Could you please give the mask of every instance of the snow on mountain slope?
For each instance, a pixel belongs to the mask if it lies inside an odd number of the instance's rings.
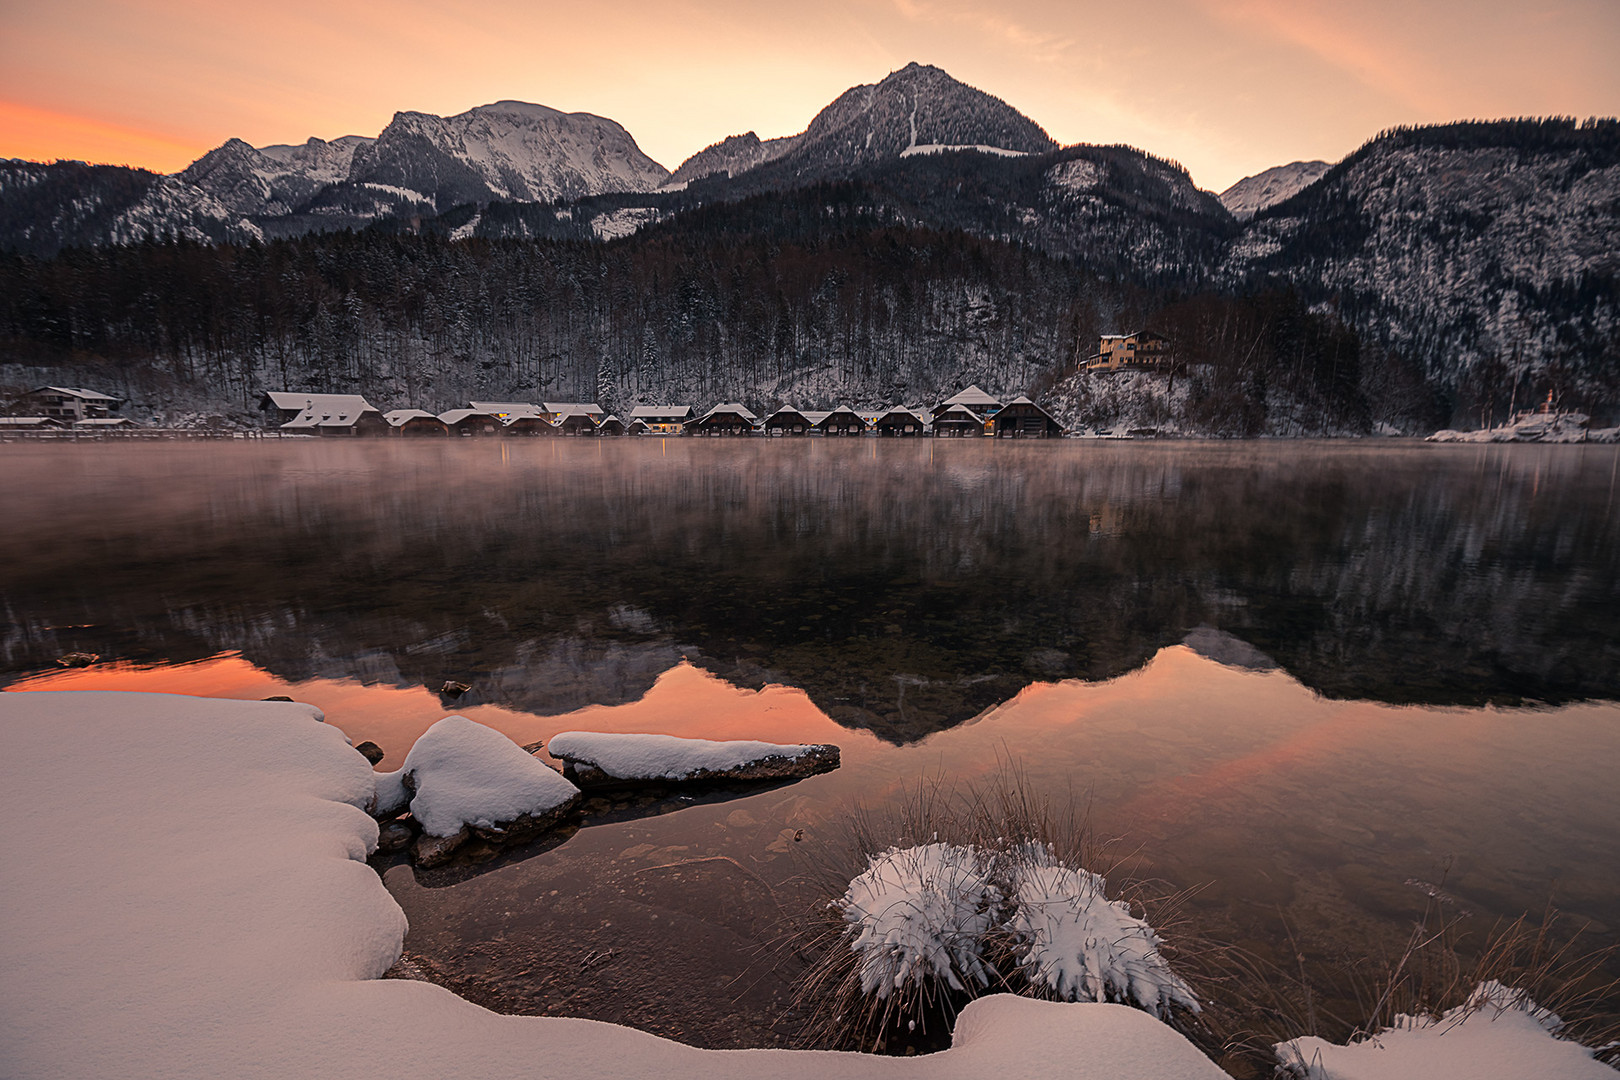
[[[1302,161],[1272,168],[1241,180],[1220,194],[1220,202],[1240,221],[1247,220],[1260,210],[1286,199],[1319,179],[1332,167],[1330,163],[1319,161]]]
[[[564,113],[544,106],[504,100],[447,118],[419,112],[398,112],[376,141],[356,147],[348,180],[386,184],[432,195],[440,209],[459,203],[491,200],[550,201],[611,192],[647,192],[665,182],[669,172],[643,154],[629,133],[616,122],[587,113]]]
[[[852,87],[821,111],[772,166],[793,178],[803,180],[845,172],[854,167],[896,157],[920,147],[967,147],[1023,153],[1044,153],[1058,146],[1040,126],[1003,101],[956,80],[938,68],[913,63],[874,84]]]
[[[752,130],[741,135],[733,135],[698,152],[681,163],[664,186],[668,189],[676,189],[703,177],[722,173],[733,176],[759,165],[776,159],[791,149],[796,137],[784,137],[761,141]]]

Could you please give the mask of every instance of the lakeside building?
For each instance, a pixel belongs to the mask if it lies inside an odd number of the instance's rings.
[[[1174,355],[1171,341],[1162,335],[1146,330],[1140,330],[1132,334],[1101,335],[1098,352],[1087,358],[1082,368],[1089,373],[1109,373],[1121,371],[1169,371],[1173,365]]]
[[[852,409],[846,406],[839,406],[825,414],[813,427],[825,436],[858,436],[864,434],[867,428],[866,421]]]
[[[521,414],[519,415],[508,415],[504,419],[497,415],[502,425],[498,433],[507,436],[525,436],[530,437],[554,435],[558,433],[554,425],[538,414]]]
[[[518,417],[543,415],[540,407],[532,403],[516,402],[469,401],[467,407],[474,411],[491,415],[502,421],[506,421]],[[545,418],[550,421],[550,417]]]
[[[637,434],[682,435],[694,416],[691,405],[642,405],[633,407],[630,416],[630,433]]]
[[[552,425],[555,433],[566,436],[594,436],[598,434],[597,415],[601,414],[598,408],[595,414],[583,408],[568,407],[560,411]]]
[[[979,437],[985,433],[985,422],[981,416],[967,406],[959,405],[942,406],[933,419],[933,435],[940,438],[955,437]]]
[[[464,437],[499,435],[503,429],[503,423],[495,414],[473,409],[455,409],[437,415],[446,426],[450,435]]]
[[[594,423],[599,423],[604,417],[604,411],[600,405],[595,403],[578,403],[542,402],[538,413],[555,425],[567,414],[582,412],[589,416]]]
[[[1066,431],[1052,416],[1026,396],[1021,395],[1004,405],[988,425],[989,433],[999,438],[1061,438]]]
[[[805,436],[812,427],[812,423],[806,414],[791,406],[784,406],[774,411],[764,422],[760,430],[766,435],[775,437],[792,436]]]
[[[740,403],[721,403],[687,426],[690,433],[696,436],[740,436],[752,434],[758,427],[758,417]]]
[[[297,394],[267,391],[260,410],[283,417],[291,410],[296,410],[290,418],[278,425],[284,433],[350,437],[389,432],[391,428],[381,412],[360,395],[328,394]]]
[[[395,435],[414,437],[421,436],[446,436],[450,433],[447,425],[436,415],[421,409],[399,409],[385,413],[384,418]]]
[[[880,437],[919,437],[925,434],[926,422],[920,411],[904,407],[897,406],[881,414],[872,425]]]
[[[957,407],[963,407],[974,413],[982,420],[987,420],[994,416],[1001,408],[1000,401],[982,390],[977,385],[973,385],[935,406],[931,415],[936,419],[947,410]]]
[[[609,414],[602,418],[597,427],[597,435],[602,436],[620,436],[626,434],[626,425],[615,415]]]
[[[85,388],[42,386],[25,393],[11,403],[10,411],[48,417],[62,422],[66,425],[86,420],[106,418],[122,404],[121,399]]]

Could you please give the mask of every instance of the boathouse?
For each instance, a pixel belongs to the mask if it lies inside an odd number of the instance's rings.
[[[694,436],[741,436],[753,434],[759,419],[741,403],[721,403],[690,424],[688,429]]]
[[[584,436],[594,437],[597,433],[596,417],[582,408],[570,408],[560,411],[554,425],[554,429],[558,434],[575,437]]]
[[[522,415],[511,415],[502,421],[501,434],[509,436],[525,436],[532,437],[557,435],[556,427],[539,414],[524,414]]]
[[[897,406],[879,415],[873,426],[880,437],[921,437],[925,430],[925,420],[919,412],[903,407]]]
[[[1001,407],[999,400],[991,396],[975,385],[968,388],[947,399],[935,407],[931,413],[936,419],[947,410],[953,407],[964,407],[972,411],[982,419],[987,419],[995,415]]]
[[[959,404],[942,407],[935,415],[933,422],[933,433],[936,438],[959,437],[977,437],[984,433],[985,421],[974,411],[966,405]]]
[[[44,431],[61,430],[66,426],[64,422],[54,417],[40,416],[0,416],[0,432],[13,431]]]
[[[589,416],[594,424],[600,422],[604,416],[604,411],[600,405],[593,403],[542,402],[540,408],[540,414],[553,424],[558,423],[566,414],[580,412]]]
[[[663,435],[682,435],[693,417],[693,409],[688,405],[643,405],[633,407],[630,416],[630,429],[633,434],[641,433]],[[638,422],[643,426],[637,430]]]
[[[626,425],[615,415],[609,414],[602,418],[597,427],[597,435],[602,436],[620,436],[626,434]]]
[[[858,436],[864,434],[867,427],[866,422],[851,408],[844,406],[837,406],[816,423],[815,429],[825,436]]]
[[[448,427],[435,415],[422,409],[398,409],[385,413],[384,418],[394,435],[414,437],[427,436],[443,437],[448,434]]]
[[[502,432],[502,421],[494,414],[471,409],[456,409],[439,414],[438,418],[444,423],[452,436],[470,437],[479,436],[495,436]]]
[[[522,416],[541,416],[541,408],[533,403],[512,402],[469,401],[468,408],[476,412],[487,413],[504,422]]]
[[[807,434],[812,426],[812,422],[806,414],[791,406],[785,406],[773,412],[764,422],[761,429],[764,434],[775,437],[790,436],[802,436]]]
[[[1021,395],[1004,405],[989,423],[991,433],[1000,438],[1031,438],[1062,437],[1064,430],[1052,416],[1027,397]]]

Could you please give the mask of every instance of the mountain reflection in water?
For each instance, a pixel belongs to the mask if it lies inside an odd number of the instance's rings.
[[[171,663],[233,652],[289,681],[321,677],[436,688],[449,678],[474,686],[465,703],[547,714],[639,698],[681,655],[741,686],[796,685],[837,722],[901,743],[979,715],[1035,681],[1108,678],[1136,669],[1167,644],[1238,640],[1322,694],[1399,703],[1466,704],[1620,698],[1620,543],[1616,531],[1615,447],[1451,447],[1378,444],[894,444],[873,440],[724,443],[648,439],[515,442],[4,447],[0,488],[11,522],[0,541],[0,594],[6,606],[0,677],[10,681],[73,649],[134,662]]]

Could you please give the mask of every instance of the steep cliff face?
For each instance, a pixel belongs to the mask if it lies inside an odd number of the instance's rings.
[[[663,186],[668,189],[678,189],[696,180],[712,176],[733,177],[779,157],[791,149],[796,137],[788,137],[761,141],[753,131],[739,135],[733,135],[698,152],[681,163]]]

